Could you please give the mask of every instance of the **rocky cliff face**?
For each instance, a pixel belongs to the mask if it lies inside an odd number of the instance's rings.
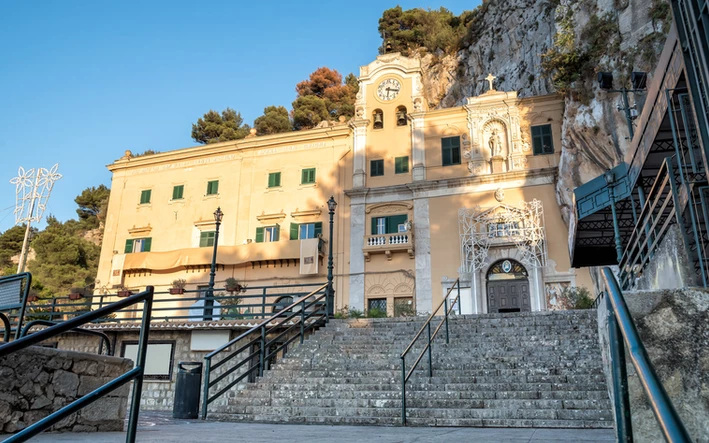
[[[595,78],[597,71],[610,71],[614,73],[615,87],[629,86],[629,73],[634,70],[652,73],[663,45],[671,17],[668,5],[661,0],[586,0],[579,1],[548,0],[487,0],[477,9],[471,34],[466,39],[467,48],[453,56],[427,55],[422,60],[426,90],[430,105],[438,108],[463,105],[465,97],[479,95],[487,89],[483,78],[490,73],[497,76],[496,90],[516,90],[521,97],[557,93],[564,94],[566,106],[562,130],[561,161],[557,186],[557,196],[566,222],[573,211],[571,205],[573,189],[619,163],[629,145],[627,124],[623,112],[615,109],[621,99],[618,93],[607,93],[598,88]],[[543,69],[543,54],[557,53],[556,60],[551,62],[552,68]],[[644,95],[631,95],[630,102],[641,110]],[[555,78],[560,68],[569,71],[565,77]]]

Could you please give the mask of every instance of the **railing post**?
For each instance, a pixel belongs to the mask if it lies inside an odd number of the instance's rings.
[[[51,302],[50,309],[49,321],[53,321],[54,320],[54,316],[56,304],[56,298],[53,297]]]
[[[447,296],[444,300],[444,308],[445,322],[446,340],[446,344],[449,344],[449,333],[448,312],[448,300]]]
[[[617,441],[623,443],[631,443],[633,439],[627,375],[627,371],[625,358],[624,345],[610,299],[610,296],[606,296],[605,300],[608,311],[608,320],[610,353],[614,395],[614,405],[617,437]]]
[[[266,339],[266,330],[265,326],[261,328],[260,350],[259,355],[259,377],[262,377],[264,372],[265,366],[265,355],[266,349],[265,351]]]
[[[137,429],[145,367],[151,315],[154,290],[154,286],[149,286],[145,289],[150,293],[144,302],[143,311],[136,362],[136,367],[140,368],[140,372],[133,382],[133,390],[127,429],[126,443],[135,443]]]
[[[432,348],[431,331],[430,322],[427,323],[428,327],[427,326],[428,334],[428,353],[429,373],[429,377],[432,377]]]
[[[203,388],[203,395],[202,404],[201,419],[206,421],[208,403],[209,395],[209,383],[211,368],[211,357],[205,357],[205,368]]]
[[[262,319],[265,319],[266,317],[266,297],[267,289],[265,286],[262,291]]]
[[[406,377],[405,360],[405,356],[401,356],[401,370],[402,390],[401,395],[402,399],[401,408],[401,412],[402,426],[406,426]]]
[[[304,334],[305,310],[305,306],[304,299],[301,305],[300,334],[300,344],[303,344],[304,340]]]

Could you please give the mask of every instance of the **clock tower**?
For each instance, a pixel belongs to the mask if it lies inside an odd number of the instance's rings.
[[[375,188],[401,184],[425,179],[423,140],[423,117],[427,107],[425,101],[419,60],[405,57],[398,53],[389,53],[379,56],[371,64],[361,67],[359,81],[360,87],[355,105],[355,118],[352,124],[354,131],[354,157],[353,188]]]

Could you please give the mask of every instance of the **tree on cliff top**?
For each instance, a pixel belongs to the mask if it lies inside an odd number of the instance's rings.
[[[264,109],[264,114],[254,120],[254,125],[258,135],[265,135],[274,134],[293,131],[289,116],[288,110],[282,106],[269,106]]]
[[[461,42],[467,31],[467,26],[473,16],[473,11],[464,11],[458,17],[444,7],[434,10],[417,8],[404,11],[399,5],[383,12],[382,16],[379,20],[378,30],[383,40],[382,46],[378,49],[381,55],[386,51],[387,42],[391,45],[391,50],[408,56],[414,51],[420,48],[424,48],[429,52],[433,53],[439,50],[449,54],[453,53],[459,49]]]
[[[196,142],[204,144],[214,143],[245,138],[250,133],[250,129],[249,125],[243,123],[243,119],[239,113],[230,108],[226,108],[221,115],[218,112],[211,110],[198,119],[197,123],[192,125],[192,137]]]
[[[110,191],[104,184],[97,187],[87,187],[80,195],[75,198],[75,202],[79,207],[76,211],[79,217],[79,221],[85,229],[93,229],[99,227],[100,223],[105,217]]]
[[[306,129],[314,127],[323,120],[334,120],[342,116],[350,119],[354,114],[354,106],[356,95],[359,89],[356,77],[352,74],[347,75],[344,81],[341,74],[337,71],[325,67],[321,67],[309,75],[309,79],[298,83],[296,87],[298,97],[293,103],[293,124],[296,129]]]

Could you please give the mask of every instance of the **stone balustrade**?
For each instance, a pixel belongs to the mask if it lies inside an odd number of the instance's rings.
[[[378,234],[365,236],[364,241],[363,252],[366,260],[370,261],[370,254],[375,253],[384,253],[389,261],[391,258],[391,253],[399,251],[406,251],[412,259],[414,256],[414,246],[413,231],[402,232],[387,234]]]

